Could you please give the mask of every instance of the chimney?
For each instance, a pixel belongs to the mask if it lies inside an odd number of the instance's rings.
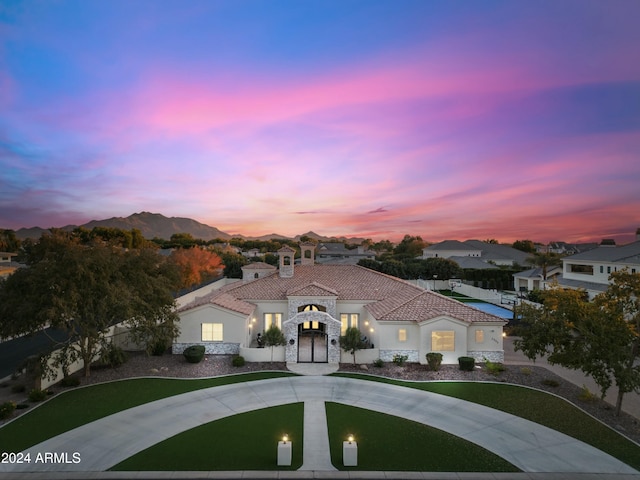
[[[286,245],[278,250],[279,260],[279,276],[282,278],[289,278],[293,277],[294,272],[294,268],[295,250],[290,247]]]
[[[640,241],[640,229],[639,227],[636,231],[636,241]]]
[[[616,243],[614,239],[602,239],[601,244],[600,242],[600,247],[615,247],[616,245]]]
[[[314,256],[316,245],[311,242],[304,242],[300,243],[301,255],[301,265],[314,265],[315,261]]]

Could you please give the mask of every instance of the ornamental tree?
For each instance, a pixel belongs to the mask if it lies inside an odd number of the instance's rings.
[[[624,271],[612,274],[609,288],[590,302],[583,291],[554,288],[543,292],[544,303],[541,307],[522,304],[517,310],[522,319],[522,338],[515,341],[515,350],[521,350],[529,358],[546,357],[550,363],[581,371],[591,376],[600,388],[603,398],[611,386],[615,385],[619,392],[616,401],[616,415],[620,414],[624,394],[640,390],[640,366],[637,362],[640,355],[640,274],[632,274]]]
[[[271,362],[273,362],[273,347],[278,346],[282,346],[286,344],[286,340],[284,335],[278,326],[274,324],[271,324],[262,337],[264,342],[265,346],[271,347]]]
[[[362,339],[362,335],[360,331],[357,327],[349,327],[342,336],[339,337],[339,343],[341,348],[346,352],[352,353],[353,358],[353,362],[355,366],[356,360],[355,354],[357,350],[363,349],[365,347],[365,343]]]

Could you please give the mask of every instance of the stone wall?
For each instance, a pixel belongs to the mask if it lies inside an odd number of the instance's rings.
[[[418,350],[380,350],[380,359],[385,362],[392,362],[395,355],[406,355],[407,357],[406,362],[419,362],[419,354]]]
[[[311,311],[298,313],[283,323],[283,331],[286,341],[285,362],[297,363],[298,353],[298,325],[307,322],[318,322],[326,325],[326,330],[328,346],[328,363],[339,363],[340,359],[340,348],[339,344],[340,330],[341,326],[340,322],[327,313],[318,311]]]
[[[172,347],[172,354],[182,354],[187,347],[198,344],[205,346],[205,354],[220,354],[224,355],[235,354],[239,354],[240,348],[240,343],[217,342],[211,343],[202,342],[200,343],[174,343]]]
[[[475,358],[476,362],[483,363],[486,359],[491,362],[504,363],[504,351],[502,350],[500,351],[468,351],[466,355]]]

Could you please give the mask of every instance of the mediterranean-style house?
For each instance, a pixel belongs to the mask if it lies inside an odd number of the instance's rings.
[[[334,363],[351,361],[351,355],[340,350],[339,337],[349,327],[358,327],[368,348],[356,353],[361,362],[375,360],[392,361],[395,355],[406,356],[408,361],[426,363],[426,353],[439,352],[443,354],[443,363],[456,363],[459,356],[472,356],[479,360],[504,361],[502,333],[506,320],[411,284],[403,280],[356,265],[323,265],[314,263],[315,244],[302,243],[300,264],[294,262],[295,250],[287,246],[279,250],[279,268],[263,263],[253,263],[243,267],[243,280],[219,288],[178,308],[180,320],[180,333],[173,345],[173,353],[180,354],[190,345],[203,344],[208,354],[243,354],[250,361],[258,349],[257,338],[273,324],[277,325],[285,334],[286,346],[280,347],[278,361],[295,362]]]
[[[529,254],[513,248],[507,245],[496,244],[485,242],[478,240],[469,240],[462,242],[455,240],[447,240],[442,242],[434,244],[424,248],[422,258],[446,258],[455,261],[462,268],[486,269],[497,268],[496,266],[506,266],[525,265]]]

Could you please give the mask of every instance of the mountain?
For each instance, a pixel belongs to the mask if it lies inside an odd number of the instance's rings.
[[[207,240],[218,238],[227,240],[233,236],[214,227],[203,224],[192,219],[177,217],[166,217],[160,214],[145,212],[132,214],[128,217],[114,217],[103,220],[93,220],[80,226],[90,230],[96,227],[109,227],[130,230],[134,228],[140,230],[145,238],[151,239],[155,237],[166,239],[177,233],[189,233],[195,238]],[[32,238],[39,238],[47,229],[36,227],[16,230],[16,235],[19,239]],[[61,228],[69,231],[78,227],[75,225],[69,225]]]

